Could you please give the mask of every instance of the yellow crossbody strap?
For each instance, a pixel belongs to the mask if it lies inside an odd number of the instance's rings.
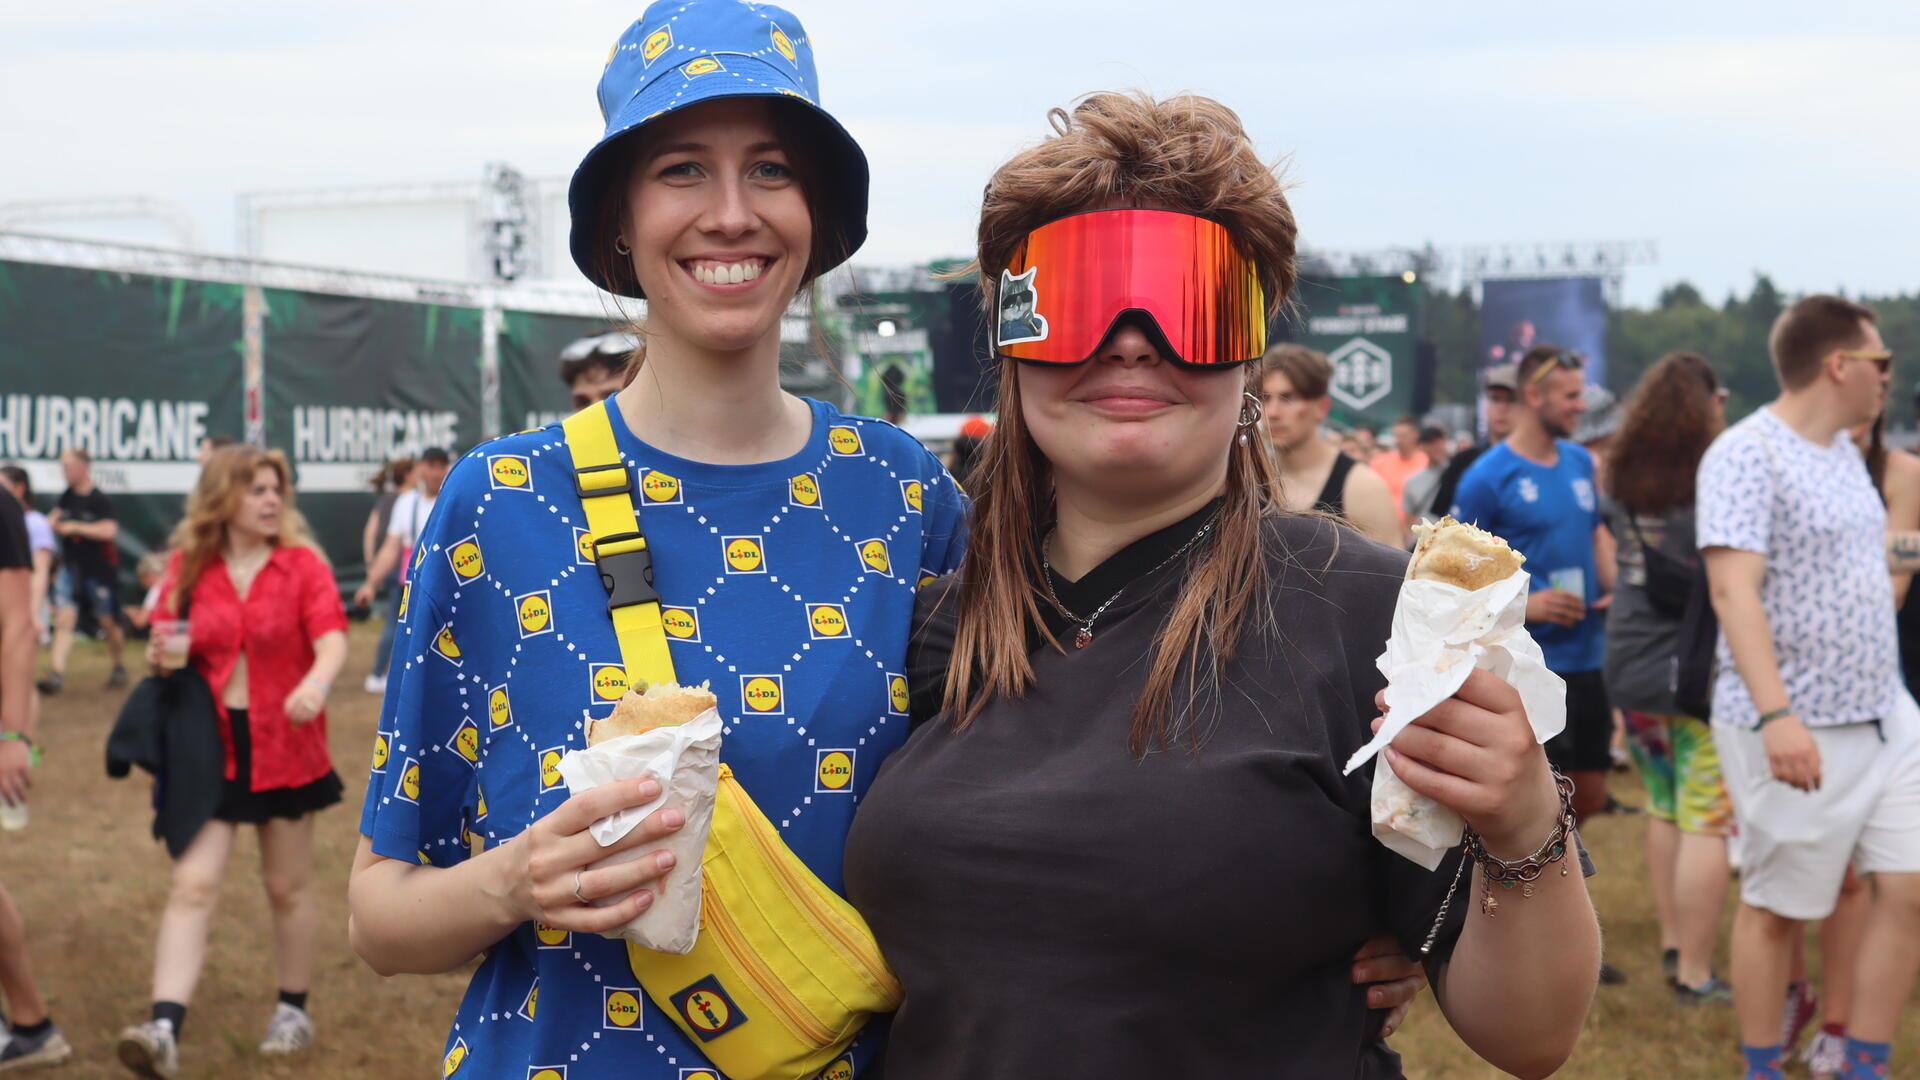
[[[563,421],[564,437],[572,457],[576,486],[587,518],[588,540],[602,584],[608,592],[608,606],[630,686],[640,679],[652,684],[677,682],[662,618],[660,598],[653,586],[652,554],[640,527],[632,494],[632,472],[620,454],[608,414],[611,403],[602,402],[587,407]]]

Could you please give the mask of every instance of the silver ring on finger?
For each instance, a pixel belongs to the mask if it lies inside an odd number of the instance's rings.
[[[583,870],[576,870],[575,879],[572,892],[577,901],[583,905],[587,905],[589,902],[582,894],[582,884],[581,879]]]

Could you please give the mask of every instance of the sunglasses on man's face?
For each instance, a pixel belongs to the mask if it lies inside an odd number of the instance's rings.
[[[1872,363],[1881,375],[1890,374],[1894,354],[1887,350],[1840,350],[1840,355],[1849,360],[1864,360]]]

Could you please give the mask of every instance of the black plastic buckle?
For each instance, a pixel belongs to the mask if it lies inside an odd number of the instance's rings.
[[[632,491],[632,474],[624,462],[585,467],[576,469],[574,476],[577,494],[582,498],[588,498],[627,493]],[[583,482],[583,477],[589,474],[602,474],[610,471],[620,473],[621,485],[590,489]]]
[[[629,532],[596,538],[595,560],[601,582],[608,593],[608,610],[643,603],[659,603],[661,598],[653,586],[653,566],[650,547],[606,555],[599,554],[598,545],[643,538],[640,532]]]

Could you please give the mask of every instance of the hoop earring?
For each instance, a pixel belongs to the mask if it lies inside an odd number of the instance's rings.
[[[1249,443],[1247,430],[1260,422],[1263,415],[1263,408],[1260,398],[1246,391],[1243,395],[1244,401],[1238,417],[1237,426],[1240,430],[1239,441],[1243,446]]]
[[[617,235],[613,247],[617,253],[623,256],[631,256],[631,250],[626,244],[623,237]]]

